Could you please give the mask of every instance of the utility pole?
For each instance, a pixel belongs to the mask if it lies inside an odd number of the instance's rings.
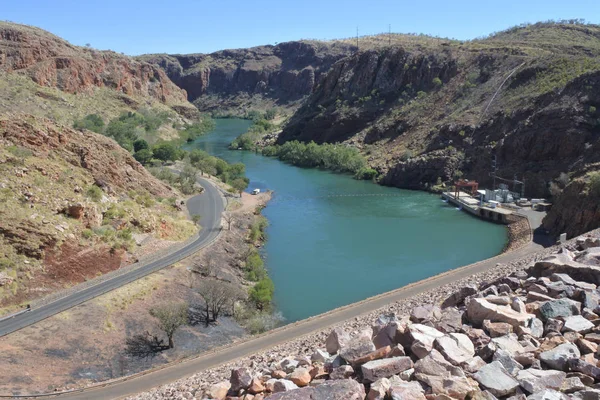
[[[493,173],[492,171],[493,180],[493,185],[492,190],[495,191],[496,183],[496,179],[497,163],[497,159],[495,154],[493,157],[492,164]]]

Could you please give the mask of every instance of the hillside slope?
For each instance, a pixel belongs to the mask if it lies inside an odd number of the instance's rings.
[[[146,171],[130,154],[111,139],[89,131],[79,131],[42,119],[0,116],[0,306],[19,303],[120,267],[125,253],[134,247],[133,234],[148,234],[160,239],[183,240],[195,231],[195,225],[186,218],[185,214],[173,206],[178,194]]]
[[[187,116],[197,115],[197,110],[187,102],[187,93],[173,83],[159,67],[110,51],[103,51],[75,46],[50,33],[38,28],[6,22],[0,22],[0,112],[20,111],[51,118],[63,122],[71,122],[75,119],[97,111],[105,117],[112,117],[125,110],[135,110],[143,106],[149,106],[173,109]]]

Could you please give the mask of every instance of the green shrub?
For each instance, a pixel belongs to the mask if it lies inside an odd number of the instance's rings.
[[[82,232],[82,236],[86,239],[91,239],[93,237],[94,233],[92,230],[88,229],[84,229]]]
[[[133,142],[133,148],[135,152],[138,152],[145,149],[149,149],[149,146],[146,140],[142,139],[138,139]]]
[[[146,148],[144,148],[134,153],[134,157],[137,161],[143,165],[146,165],[150,163],[153,158],[153,153],[150,149]]]
[[[361,180],[373,180],[377,177],[378,173],[377,171],[371,168],[367,167],[364,167],[355,173],[355,178]]]
[[[103,191],[98,186],[92,185],[91,187],[90,185],[86,191],[86,196],[95,202],[99,202],[102,199],[103,195]]]
[[[6,150],[16,157],[24,159],[29,157],[33,155],[32,151],[26,148],[21,146],[12,145],[6,147]]]
[[[257,309],[262,310],[268,307],[271,303],[274,292],[274,285],[270,278],[266,277],[255,284],[249,291],[249,300],[255,305]]]
[[[591,114],[595,114],[597,110],[596,107],[592,106],[590,106],[589,109],[589,113]]]
[[[76,129],[86,129],[98,133],[102,133],[104,129],[105,125],[104,121],[99,115],[95,114],[90,114],[82,119],[75,121],[73,127]]]
[[[435,87],[441,87],[443,84],[442,80],[438,77],[437,77],[433,79],[432,82]]]
[[[195,224],[198,224],[200,221],[202,217],[200,214],[195,214],[191,216],[192,220]]]
[[[181,159],[183,155],[181,150],[176,146],[172,143],[166,142],[168,143],[163,143],[153,146],[152,150],[153,156],[157,159],[164,161],[175,161]]]
[[[411,158],[413,157],[413,152],[410,150],[405,150],[401,155],[400,157],[401,161],[407,161]]]
[[[600,171],[596,171],[589,174],[590,184],[590,189],[592,194],[598,197],[600,197]]]

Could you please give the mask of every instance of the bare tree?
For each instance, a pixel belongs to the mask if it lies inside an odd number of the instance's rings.
[[[197,308],[201,310],[197,319],[202,322],[207,326],[211,323],[217,321],[220,315],[228,310],[232,313],[235,302],[243,297],[243,292],[234,284],[227,282],[212,280],[202,280],[198,287],[198,292],[205,303]]]
[[[168,338],[168,348],[170,349],[174,347],[173,337],[176,331],[182,326],[187,324],[188,320],[188,305],[184,303],[167,303],[169,304],[160,305],[150,309],[150,315],[158,319],[159,328],[164,331]]]
[[[231,230],[231,226],[234,221],[234,215],[228,212],[224,213],[223,217],[228,224],[228,230]]]
[[[146,358],[152,358],[160,352],[169,348],[169,347],[165,345],[163,341],[158,339],[156,335],[151,335],[147,332],[143,334],[138,334],[126,339],[126,343],[125,354],[133,357]]]

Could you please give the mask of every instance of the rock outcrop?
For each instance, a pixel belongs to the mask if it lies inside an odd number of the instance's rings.
[[[164,71],[154,65],[144,62],[110,51],[103,51],[75,46],[58,37],[38,28],[6,22],[0,22],[0,71],[26,75],[39,85],[57,88],[68,93],[87,93],[96,88],[108,88],[132,97],[148,97],[165,104],[185,106],[187,102],[186,92],[177,86],[169,79]]]

